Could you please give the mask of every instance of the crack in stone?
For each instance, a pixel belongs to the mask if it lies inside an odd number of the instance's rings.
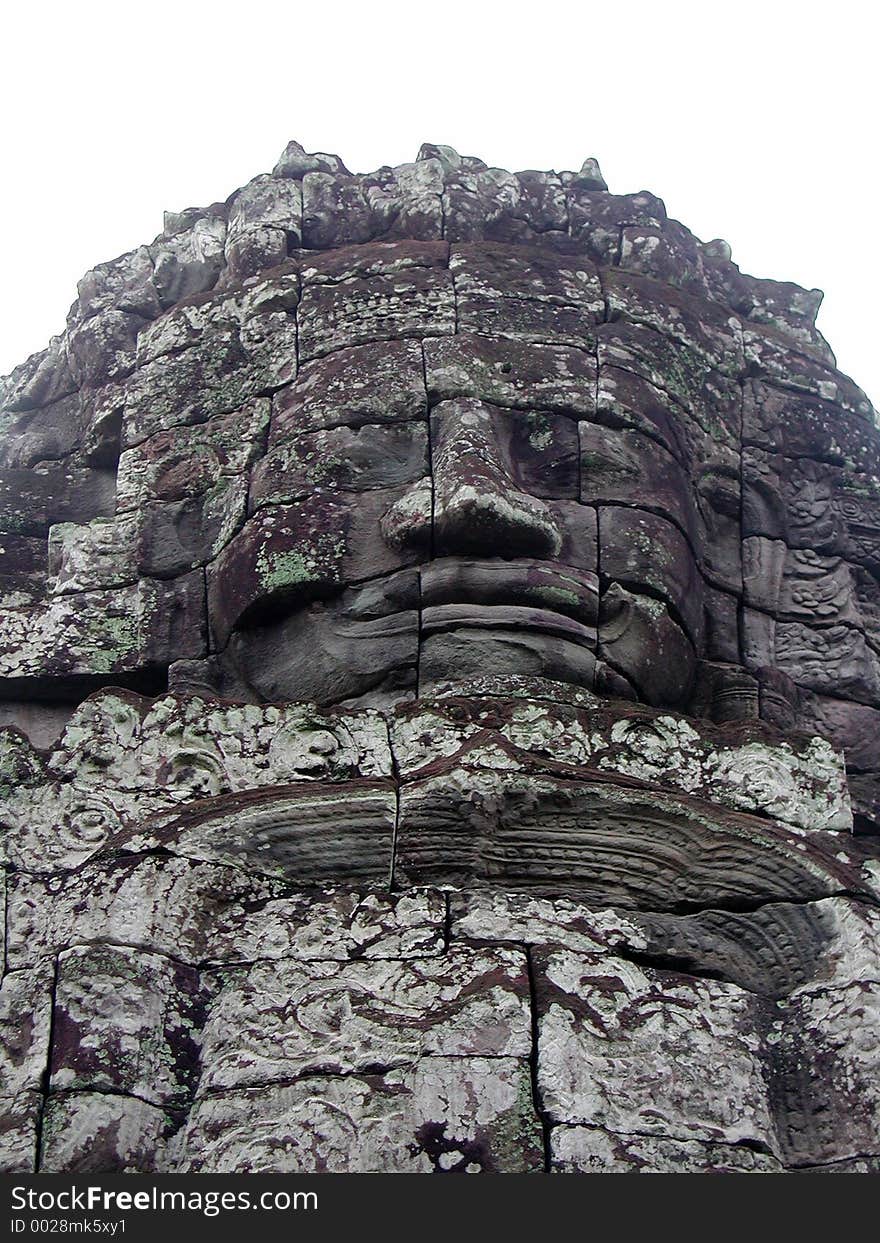
[[[529,991],[529,1003],[531,1026],[531,1053],[529,1059],[531,1086],[533,1107],[541,1125],[543,1138],[544,1172],[549,1173],[552,1167],[551,1154],[551,1142],[552,1130],[549,1117],[543,1103],[539,1084],[540,1028],[534,965],[531,946],[524,943],[521,947],[526,957]]]
[[[40,1091],[41,1101],[36,1122],[34,1160],[34,1173],[40,1172],[43,1155],[43,1129],[51,1088],[51,1073],[54,1044],[56,1006],[59,976],[59,957],[56,953],[54,957],[52,982],[49,1001],[49,1020],[47,1041],[46,1062],[41,1079]]]

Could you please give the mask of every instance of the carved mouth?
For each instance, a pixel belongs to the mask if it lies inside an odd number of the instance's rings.
[[[595,683],[598,604],[598,578],[589,571],[549,561],[447,558],[422,566],[420,688],[445,686],[473,680],[524,676],[571,684],[591,690]]]
[[[552,611],[511,605],[494,606],[463,604],[448,604],[424,609],[422,615],[422,629],[425,635],[466,628],[541,632],[569,640],[594,649],[596,645],[596,630],[573,619]]]
[[[469,560],[449,558],[430,562],[421,570],[422,626],[429,633],[459,628],[522,629],[541,631],[594,647],[598,610],[598,580],[596,575],[587,571],[554,563],[529,560]]]

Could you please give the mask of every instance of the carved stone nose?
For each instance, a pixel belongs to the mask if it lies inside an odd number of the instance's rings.
[[[518,489],[502,427],[492,409],[475,399],[461,399],[441,403],[431,414],[432,471],[434,492],[434,541],[436,555],[464,555],[555,558],[562,546],[562,532],[545,502]]]

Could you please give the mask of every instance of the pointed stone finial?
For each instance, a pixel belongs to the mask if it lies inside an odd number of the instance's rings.
[[[273,170],[273,175],[300,180],[309,172],[322,172],[334,174],[350,175],[349,171],[338,156],[325,153],[307,153],[299,142],[291,140],[287,145],[279,160]]]
[[[440,162],[445,173],[460,168],[462,164],[462,158],[456,150],[450,146],[438,144],[425,143],[421,145],[415,162],[422,162],[434,159]]]
[[[732,251],[729,243],[722,239],[717,238],[703,244],[703,251],[706,256],[710,258],[719,259],[728,262],[732,261]]]
[[[597,158],[589,157],[583,163],[580,171],[575,177],[572,184],[582,189],[608,191],[608,186],[602,174]]]

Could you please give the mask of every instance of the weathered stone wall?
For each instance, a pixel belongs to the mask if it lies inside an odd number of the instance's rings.
[[[723,242],[700,243],[649,194],[610,195],[593,160],[576,173],[506,173],[442,147],[423,147],[416,163],[363,176],[290,143],[277,167],[219,204],[170,216],[159,239],[84,276],[64,334],[2,382],[5,430],[0,446],[0,804],[5,866],[1,1157],[8,1170],[697,1170],[868,1169],[880,1162],[880,941],[877,842],[880,760],[880,440],[870,402],[843,374],[814,325],[820,294],[741,275]]]

